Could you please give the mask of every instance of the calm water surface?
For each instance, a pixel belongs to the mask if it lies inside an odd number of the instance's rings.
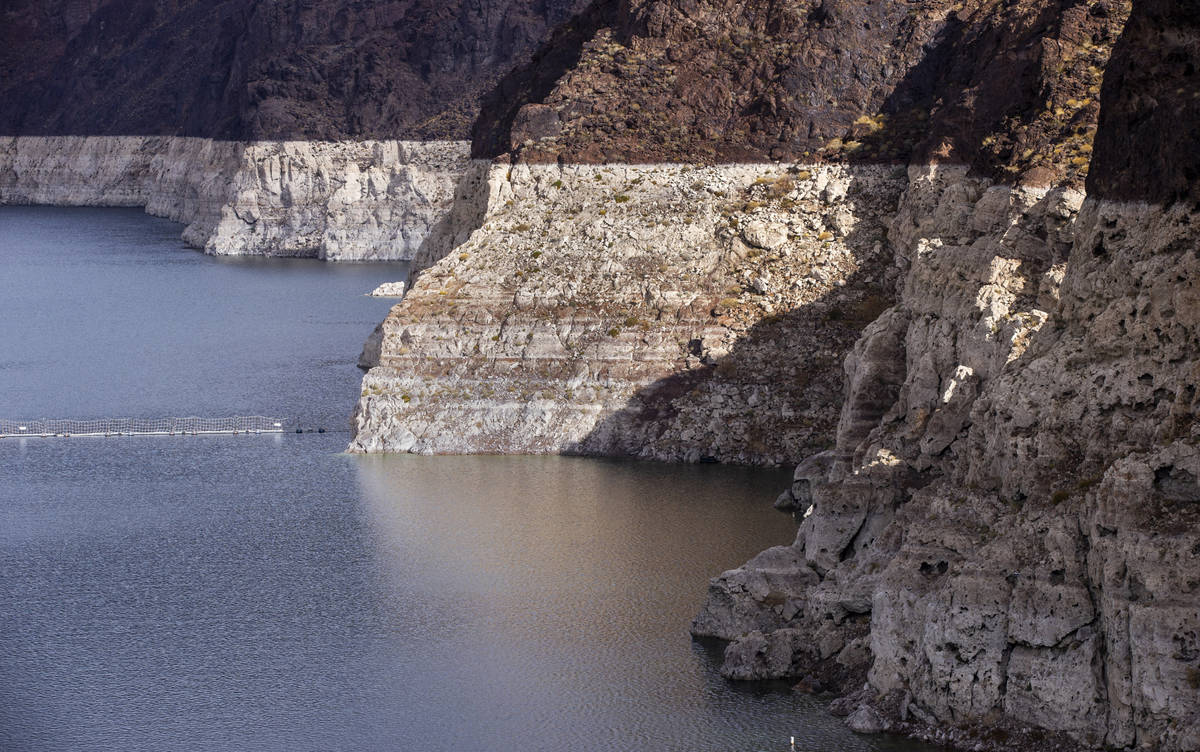
[[[792,734],[804,750],[916,750],[910,743],[854,737],[810,698],[727,683],[717,675],[715,658],[690,640],[686,631],[710,576],[794,535],[794,524],[769,506],[787,474],[714,467],[685,467],[558,458],[354,457],[341,454],[346,434],[0,441],[0,750],[7,752],[76,750],[335,751],[376,750],[785,750]],[[357,351],[389,303],[361,297],[381,281],[403,277],[403,266],[216,260],[181,247],[178,226],[131,211],[0,208],[0,417],[95,417],[254,413],[281,414],[312,425],[344,426],[358,389]]]

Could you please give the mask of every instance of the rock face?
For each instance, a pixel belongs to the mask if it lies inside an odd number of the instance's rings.
[[[1061,190],[1008,189],[942,171],[916,171],[888,235],[908,271],[898,305],[866,329],[847,361],[847,392],[834,451],[805,460],[789,495],[809,511],[794,544],[714,579],[708,603],[693,629],[732,640],[726,673],[807,676],[832,688],[856,691],[841,704],[864,719],[872,708],[899,730],[925,726],[994,730],[984,735],[1015,747],[1029,747],[1028,727],[1059,735],[1060,744],[1125,749],[1200,750],[1200,225],[1188,176],[1200,174],[1200,156],[1186,136],[1190,120],[1167,128],[1165,118],[1190,111],[1188,80],[1200,59],[1193,12],[1152,0],[1136,6],[1110,68],[1088,197]],[[870,655],[848,657],[849,641],[869,633]],[[777,646],[769,663],[756,658],[755,645]],[[1132,163],[1148,154],[1153,170]],[[941,735],[962,742],[970,731]]]
[[[809,689],[847,693],[834,707],[860,732],[901,731],[982,749],[1090,748],[1200,750],[1200,216],[1196,208],[1195,69],[1200,64],[1195,3],[1142,0],[1108,61],[1130,7],[1116,2],[866,3],[827,1],[801,8],[756,2],[597,2],[530,63],[502,81],[475,130],[475,154],[500,158],[467,172],[454,208],[420,252],[414,288],[383,325],[378,367],[368,373],[356,415],[357,451],[576,451],[770,464],[799,454],[794,483],[776,503],[805,514],[797,539],[716,578],[692,631],[729,640],[722,672],[735,679],[800,678]],[[773,157],[794,161],[758,166],[585,166],[606,161],[724,162]],[[909,161],[906,175],[862,162]]]
[[[583,0],[271,0],[12,0],[0,12],[0,135],[133,135],[188,136],[253,141],[378,139],[454,140],[464,138],[477,111],[479,94],[513,66],[523,61],[553,28],[583,6]]]
[[[587,453],[691,461],[708,458],[751,464],[782,464],[823,446],[836,420],[842,359],[861,326],[891,304],[891,258],[885,250],[882,219],[890,214],[907,177],[894,167],[780,165],[718,166],[479,166],[464,180],[455,209],[439,229],[413,267],[430,264],[384,323],[380,364],[367,375],[355,417],[354,451]]]
[[[1129,9],[1117,0],[1088,3],[1066,0],[864,2],[860,0],[778,3],[767,0],[600,0],[552,40],[530,65],[507,76],[487,101],[473,134],[476,156],[494,156],[514,151],[527,162],[786,161],[960,161],[991,177],[1045,184],[1055,174],[1079,183],[1088,162],[1103,69]]]
[[[909,268],[898,305],[867,328],[847,362],[847,392],[834,451],[800,464],[791,494],[811,505],[795,544],[719,577],[693,631],[734,640],[726,656],[728,674],[804,676],[850,690],[868,669],[871,691],[861,704],[893,707],[896,721],[966,726],[1027,725],[1059,732],[1084,745],[1200,750],[1200,488],[1196,383],[1200,347],[1199,236],[1190,207],[1088,200],[1073,192],[1009,189],[935,171],[913,177],[889,234]],[[847,673],[847,644],[869,631],[871,652]],[[766,670],[739,644],[781,643]]]
[[[0,137],[0,203],[105,206],[145,206],[146,212],[185,223],[184,240],[210,254],[318,257],[329,260],[410,259],[450,207],[455,184],[468,165],[466,145],[460,142],[359,141],[355,142],[235,142],[163,137]]]

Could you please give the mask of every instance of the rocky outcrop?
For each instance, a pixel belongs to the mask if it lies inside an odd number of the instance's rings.
[[[1200,579],[1200,486],[1196,384],[1200,338],[1200,301],[1195,288],[1200,240],[1191,208],[1081,200],[1080,194],[1007,189],[932,172],[914,179],[889,234],[910,266],[899,305],[869,327],[847,361],[847,391],[835,451],[800,465],[791,495],[810,507],[795,544],[719,577],[694,631],[731,639],[725,671],[733,676],[807,676],[809,683],[850,690],[869,668],[869,687],[857,704],[891,709],[890,727],[910,731],[914,724],[1036,727],[1060,733],[1085,746],[1200,749]],[[852,642],[869,630],[871,649],[852,671],[839,670]]]
[[[149,213],[185,223],[184,240],[210,254],[320,257],[327,260],[410,259],[450,207],[454,186],[467,165],[466,146],[459,142],[362,141],[358,142],[229,142],[204,139],[151,137],[22,137],[0,139],[0,203],[103,206],[144,206]]]
[[[801,463],[789,495],[807,513],[795,544],[718,577],[694,631],[732,640],[724,670],[733,677],[798,676],[827,689],[856,690],[854,706],[883,713],[894,731],[941,725],[987,730],[996,744],[1012,731],[1017,746],[1028,746],[1027,727],[1056,732],[1079,746],[1200,750],[1200,475],[1200,405],[1196,393],[1200,353],[1200,297],[1194,281],[1200,271],[1200,235],[1193,207],[1090,199],[1069,190],[1012,189],[936,168],[916,171],[888,234],[907,273],[898,305],[867,328],[847,360],[847,391],[834,450]],[[855,653],[850,643],[869,633],[870,653]]]
[[[366,376],[355,418],[354,451],[473,452],[567,452],[695,461],[706,459],[755,464],[782,464],[823,445],[836,419],[843,356],[862,325],[891,303],[891,261],[883,241],[883,226],[906,179],[895,167],[806,167],[797,165],[513,166],[481,164],[465,177],[454,209],[413,265],[428,265],[384,324],[380,364]]]
[[[10,0],[0,11],[0,135],[96,135],[187,136],[253,141],[394,139],[451,140],[466,138],[481,95],[500,76],[526,59],[554,28],[583,6],[583,0],[274,0]]]
[[[488,99],[473,133],[477,157],[515,153],[524,161],[602,162],[814,160],[839,162],[930,161],[966,163],[983,175],[1044,185],[1054,177],[1082,183],[1096,121],[1102,73],[1129,9],[1117,0],[918,1],[903,3],[833,0],[782,4],[767,0],[600,0],[553,39],[530,65],[507,76]]]
[[[562,451],[771,464],[797,457],[794,483],[776,503],[804,515],[797,539],[715,579],[692,631],[729,641],[722,671],[732,679],[795,678],[802,689],[843,694],[832,708],[861,732],[900,731],[979,749],[1128,748],[1200,751],[1200,308],[1194,138],[1195,8],[1151,0],[1137,6],[1102,87],[1101,76],[1129,7],[1117,3],[813,4],[799,20],[780,4],[690,1],[595,3],[551,48],[503,82],[475,132],[475,154],[499,159],[472,167],[452,211],[422,250],[413,289],[383,324],[377,366],[367,374],[356,413],[354,451]],[[806,156],[807,160],[718,166],[587,164],[660,158],[699,163]],[[905,174],[871,162],[912,158]],[[1105,99],[1100,132],[1095,129],[1100,90]]]

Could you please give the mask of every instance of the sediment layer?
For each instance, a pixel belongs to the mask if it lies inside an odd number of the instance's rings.
[[[842,360],[860,328],[891,303],[892,280],[882,221],[892,213],[906,179],[903,168],[786,165],[512,166],[478,163],[464,181],[456,206],[413,266],[427,266],[383,325],[379,364],[367,374],[355,418],[354,451],[581,453],[692,461],[706,459],[777,466],[825,443],[840,403]]]
[[[184,241],[210,254],[314,257],[329,260],[410,259],[451,205],[455,183],[468,165],[466,143],[454,142],[357,141],[351,142],[235,142],[196,138],[128,137],[0,137],[0,204],[41,204],[63,206],[141,206],[149,213],[185,223]]]

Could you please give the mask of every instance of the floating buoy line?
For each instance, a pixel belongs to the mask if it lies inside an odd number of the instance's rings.
[[[234,416],[223,418],[204,418],[192,416],[148,419],[132,418],[83,420],[64,419],[16,420],[0,419],[0,438],[41,437],[104,437],[150,435],[223,435],[284,433],[287,420],[262,416]]]

